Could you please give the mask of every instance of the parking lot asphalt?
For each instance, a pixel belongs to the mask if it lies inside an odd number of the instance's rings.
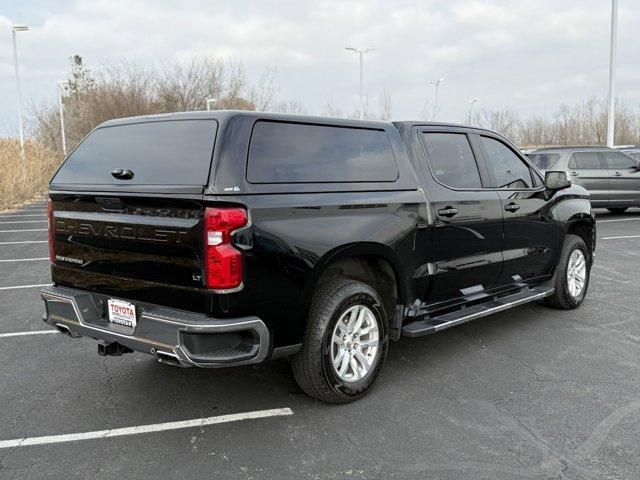
[[[95,341],[39,332],[49,329],[40,319],[43,309],[38,286],[50,283],[46,223],[0,223],[0,478],[112,479],[117,478],[279,478],[547,479],[640,479],[640,294],[640,210],[630,210],[621,216],[598,210],[598,249],[589,292],[583,305],[576,311],[558,311],[533,303],[430,336],[393,343],[384,369],[375,386],[364,399],[345,406],[324,405],[305,396],[292,380],[287,360],[220,370],[181,369],[159,364],[150,356],[131,354],[120,357],[98,357]],[[0,217],[0,222],[46,220],[42,201]],[[42,437],[32,445],[26,444],[35,437]]]

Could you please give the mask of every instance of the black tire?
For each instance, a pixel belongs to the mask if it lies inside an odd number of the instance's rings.
[[[554,279],[555,290],[553,295],[545,298],[545,303],[549,306],[560,309],[574,309],[580,306],[584,299],[589,286],[591,262],[589,252],[583,239],[578,236],[569,234],[566,235],[564,245]],[[579,295],[575,297],[570,293],[568,284],[567,273],[570,257],[576,249],[582,250],[586,263],[586,274],[584,287]]]
[[[612,213],[617,214],[625,213],[624,212],[629,208],[627,207],[616,207],[614,208],[608,208],[606,209]]]
[[[388,322],[383,304],[377,292],[370,285],[354,280],[340,278],[321,285],[314,295],[309,312],[308,320],[301,350],[291,360],[294,377],[302,390],[310,396],[325,402],[335,404],[344,404],[360,398],[374,382],[382,367],[387,353],[389,340],[388,331]],[[334,369],[331,357],[331,339],[336,324],[344,312],[356,305],[366,305],[374,315],[378,325],[379,335],[378,349],[369,371],[359,380],[352,382],[343,381]]]

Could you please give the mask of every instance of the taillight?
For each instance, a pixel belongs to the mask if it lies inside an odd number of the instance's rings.
[[[207,288],[221,290],[234,289],[242,285],[243,279],[243,264],[242,253],[231,244],[231,233],[247,224],[247,214],[244,209],[234,208],[205,208],[205,275]]]
[[[54,231],[53,212],[53,208],[51,199],[49,199],[47,205],[48,227],[48,240],[50,260],[53,264],[55,262],[54,245]]]

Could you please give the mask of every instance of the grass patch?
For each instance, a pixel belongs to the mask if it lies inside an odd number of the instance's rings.
[[[0,164],[1,168],[0,181],[0,211],[16,207],[46,192],[51,178],[61,161],[54,152],[50,151],[38,142],[31,140],[25,141],[25,153],[23,162],[20,153],[20,145],[18,139],[0,139]]]

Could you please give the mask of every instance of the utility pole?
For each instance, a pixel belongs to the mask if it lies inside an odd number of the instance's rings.
[[[349,46],[344,49],[349,50],[359,54],[359,89],[360,119],[364,119],[364,105],[363,82],[363,60],[364,54],[368,53],[376,49],[372,47],[365,48],[349,47]]]
[[[617,0],[612,0],[611,19],[610,59],[609,72],[608,108],[607,139],[607,147],[614,148],[615,123],[615,70],[616,54],[617,32],[617,16],[618,4]]]
[[[473,98],[473,99],[469,101],[470,106],[469,109],[469,116],[468,125],[472,125],[473,116],[473,110],[475,103],[479,101],[479,99],[477,98]]]
[[[24,25],[12,25],[11,29],[12,31],[12,41],[14,62],[16,85],[18,108],[17,110],[18,114],[19,137],[22,161],[24,161],[24,134],[22,120],[22,104],[19,73],[16,33],[29,30],[28,26]]]
[[[438,120],[439,113],[438,98],[438,94],[439,86],[444,80],[444,78],[438,78],[440,79],[430,82],[430,84],[435,86],[435,93],[434,114],[434,120]]]
[[[64,120],[63,101],[63,86],[68,85],[68,81],[62,81],[57,83],[58,95],[59,111],[60,119],[61,139],[64,158],[67,154],[66,138]]]

